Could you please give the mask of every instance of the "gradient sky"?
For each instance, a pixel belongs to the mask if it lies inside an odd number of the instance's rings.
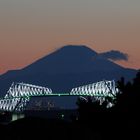
[[[129,62],[117,62],[126,67],[136,68],[140,68],[140,0],[0,0],[0,75],[10,69],[16,69],[21,68],[27,65],[62,46],[69,44],[81,44],[86,45],[98,52],[102,52],[112,50],[119,50],[129,55]]]

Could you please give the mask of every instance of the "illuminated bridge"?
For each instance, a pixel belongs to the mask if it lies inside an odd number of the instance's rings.
[[[30,100],[31,97],[50,96],[81,96],[86,99],[87,96],[91,96],[100,101],[103,102],[107,96],[108,97],[115,98],[115,97],[119,90],[118,89],[115,84],[115,82],[114,80],[110,81],[104,81],[106,80],[102,81],[87,85],[74,88],[68,93],[53,93],[53,92],[50,88],[23,83],[12,83],[12,84],[4,98],[1,98],[0,101],[0,110],[3,111],[8,111],[12,112],[23,111]]]

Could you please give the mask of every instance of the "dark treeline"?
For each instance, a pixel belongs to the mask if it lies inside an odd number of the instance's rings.
[[[139,116],[140,112],[140,71],[139,71],[134,79],[130,82],[125,82],[125,80],[123,77],[116,83],[118,84],[119,92],[117,95],[115,100],[113,101],[115,105],[114,106],[110,108],[106,108],[108,101],[112,99],[108,98],[105,101],[101,106],[98,101],[94,102],[92,100],[89,96],[88,101],[84,100],[78,100],[77,105],[80,107],[78,108],[79,114],[79,122],[85,124],[86,126],[91,128],[92,130],[99,131],[102,133],[103,139],[126,139],[126,137],[132,138],[133,139],[137,138],[139,133],[138,133],[140,125],[139,126],[140,118]]]
[[[115,105],[110,108],[106,108],[108,101],[112,101],[109,97],[101,106],[98,101],[93,102],[93,100],[89,97],[87,101],[83,100],[79,98],[77,102],[78,108],[78,116],[72,116],[71,121],[59,120],[52,120],[37,118],[25,118],[21,120],[18,120],[7,125],[0,124],[1,138],[2,136],[6,139],[24,140],[29,139],[42,139],[47,140],[56,139],[73,140],[71,139],[88,140],[102,140],[106,139],[110,140],[119,139],[139,139],[139,119],[140,107],[139,109],[140,103],[140,70],[134,79],[130,82],[125,82],[125,78],[121,78],[118,82],[118,87],[120,91],[117,95],[115,100],[113,100]]]
[[[105,101],[101,106],[98,101],[93,102],[93,100],[90,96],[88,99],[89,100],[83,100],[79,98],[77,102],[78,108],[80,115],[80,117],[85,117],[84,114],[89,117],[92,114],[90,113],[101,112],[105,112],[122,113],[134,113],[139,114],[140,108],[139,110],[140,102],[140,71],[139,71],[136,76],[133,80],[132,82],[128,82],[126,83],[124,78],[123,77],[117,82],[117,86],[119,90],[119,93],[117,95],[115,100],[110,99],[112,98],[107,97]],[[110,108],[106,108],[108,101],[114,102],[115,105],[114,106]],[[86,112],[86,113],[83,112],[87,111]],[[87,115],[90,114],[89,116]]]

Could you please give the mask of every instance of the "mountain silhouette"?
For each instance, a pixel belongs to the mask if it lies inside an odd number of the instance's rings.
[[[46,86],[50,88],[55,92],[70,92],[70,90],[74,87],[75,87],[88,84],[99,81],[105,79],[110,80],[114,79],[115,81],[119,80],[122,76],[129,80],[135,76],[137,72],[136,70],[132,69],[123,68],[123,67],[101,56],[96,52],[86,46],[82,45],[67,45],[44,57],[31,64],[20,70],[15,70],[9,71],[6,73],[0,76],[0,96],[4,96],[9,88],[12,82],[23,82],[42,86]]]
[[[97,53],[88,48],[84,46],[79,46],[79,47],[70,45],[72,46],[66,46],[47,56],[46,56],[38,61],[30,65],[23,69],[24,71],[29,72],[36,71],[37,73],[44,72],[48,74],[63,74],[87,72],[91,71],[92,70],[86,68],[92,66],[91,60],[95,55],[96,57]]]

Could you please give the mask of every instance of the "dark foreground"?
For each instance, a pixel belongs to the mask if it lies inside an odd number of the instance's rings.
[[[28,117],[6,124],[0,124],[0,139],[5,140],[3,139],[13,140],[11,139],[18,140],[36,139],[43,140],[75,140],[73,139],[80,140],[102,140],[106,139],[111,140],[118,139],[116,140],[123,139],[139,139],[139,125],[138,123],[139,117],[134,115],[125,113],[121,114],[105,113],[101,112],[103,113],[95,113],[93,117],[92,115],[93,120],[92,121],[88,121],[88,119],[84,120],[78,120],[73,118],[73,119],[69,121],[62,119],[50,119],[35,117]]]

